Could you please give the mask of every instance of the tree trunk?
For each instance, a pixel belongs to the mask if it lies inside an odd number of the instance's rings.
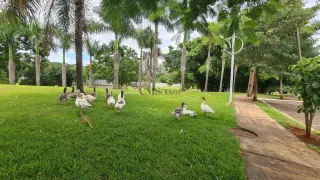
[[[76,59],[76,75],[77,89],[79,89],[82,93],[84,92],[83,85],[83,74],[82,69],[83,71],[82,62],[82,58],[83,44],[82,40],[83,28],[83,23],[84,17],[83,19],[84,13],[83,9],[84,7],[84,0],[75,0],[75,39]]]
[[[311,129],[310,118],[310,114],[309,113],[305,113],[305,118],[306,132],[306,136],[310,138],[311,134]]]
[[[180,89],[181,91],[185,91],[185,78],[186,62],[186,49],[187,35],[187,31],[185,31],[184,34],[183,46],[182,50],[181,63],[181,82]]]
[[[65,87],[67,86],[66,79],[66,71],[65,56],[65,48],[63,48],[63,56],[62,71],[62,86]]]
[[[148,88],[151,89],[152,83],[152,52],[153,51],[149,52],[149,56],[147,62],[148,60],[148,65],[147,63],[148,69]]]
[[[138,82],[138,88],[139,92],[141,89],[142,75],[143,72],[142,71],[143,55],[142,52],[142,47],[140,47],[140,60],[139,67]]]
[[[40,86],[40,55],[38,54],[36,54],[35,59],[35,63],[36,77],[36,85],[39,86]]]
[[[257,97],[258,87],[258,79],[257,74],[258,76],[257,68],[254,74],[254,92],[253,101],[257,101]]]
[[[9,84],[15,85],[15,66],[13,58],[12,48],[10,44],[9,46],[9,57],[8,66],[9,80]]]
[[[119,58],[120,56],[119,51],[120,50],[116,49],[114,55],[114,75],[113,88],[115,89],[119,89],[119,81],[118,77],[119,71]]]
[[[93,83],[92,74],[92,56],[90,56],[89,72],[89,88],[92,88],[92,81]]]
[[[206,76],[205,83],[204,92],[207,92],[208,90],[208,81],[210,66],[210,61],[211,57],[210,52],[211,54],[210,50],[211,52],[211,44],[209,41],[208,52],[207,62],[206,69]]]
[[[224,73],[225,64],[225,60],[222,60],[222,66],[220,80],[219,92],[222,92],[222,85]]]
[[[155,87],[156,77],[156,73],[158,62],[158,22],[155,22],[155,26],[154,39],[153,56],[153,66],[152,83],[152,90],[154,94]]]
[[[283,100],[283,83],[282,85],[283,79],[283,75],[280,75],[280,99]]]
[[[234,75],[233,88],[233,92],[235,92],[235,84],[236,78],[238,67],[239,66],[235,65],[234,70]]]
[[[65,57],[65,48],[63,48],[63,56],[62,71],[62,86],[65,87],[66,87],[66,72]]]
[[[296,35],[297,41],[298,55],[299,60],[302,60],[301,46],[300,42],[300,38],[299,27],[297,27],[296,30],[297,30]]]
[[[253,67],[251,67],[250,72],[249,80],[248,84],[247,97],[252,97],[253,87],[255,77],[255,73],[256,69],[253,65]]]

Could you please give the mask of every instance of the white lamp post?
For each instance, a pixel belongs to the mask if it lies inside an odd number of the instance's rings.
[[[231,52],[227,51],[232,56],[231,59],[231,69],[230,86],[229,103],[231,106],[232,102],[233,85],[234,77],[234,55],[238,53],[242,50],[244,44],[242,39],[234,35],[236,34],[234,32],[231,38],[230,36],[228,39],[224,39],[228,42],[229,47],[231,48]],[[241,47],[237,52],[233,52],[235,51],[235,39],[238,38],[241,42]],[[230,42],[231,39],[231,44]]]

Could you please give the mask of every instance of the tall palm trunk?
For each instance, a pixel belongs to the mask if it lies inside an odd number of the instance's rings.
[[[92,76],[92,57],[90,54],[90,59],[89,72],[89,87],[92,88],[92,81],[93,83]]]
[[[14,86],[15,82],[15,66],[13,58],[12,46],[10,44],[9,46],[9,60],[8,64],[9,80],[9,84],[13,84]]]
[[[149,79],[148,84],[148,88],[151,89],[152,85],[152,75],[153,77],[152,72],[152,67],[153,69],[152,62],[152,52],[151,50],[149,54],[148,65],[148,75],[149,73],[148,77]]]
[[[225,65],[225,61],[223,58],[222,62],[222,66],[220,80],[219,92],[222,92],[222,85],[224,73]]]
[[[65,87],[66,87],[66,71],[65,56],[65,48],[63,48],[63,57],[62,72],[62,86]]]
[[[256,69],[254,77],[254,92],[253,101],[257,101],[257,97],[258,87],[258,76],[257,78],[258,74],[258,70]]]
[[[208,82],[209,72],[210,66],[210,62],[211,54],[210,56],[211,51],[210,53],[211,49],[211,44],[209,41],[208,54],[207,60],[206,71],[206,76],[205,85],[204,92],[207,92],[208,88]]]
[[[153,66],[152,83],[152,88],[154,94],[155,87],[156,77],[156,73],[158,61],[158,23],[156,20],[155,25],[154,39],[153,56]]]
[[[84,17],[83,19],[84,13],[84,9],[83,11],[84,5],[84,0],[75,0],[75,24],[75,39],[76,59],[76,72],[77,78],[76,76],[77,84],[77,89],[78,89],[82,92],[84,92],[83,85],[83,74],[82,69],[83,71],[82,62],[83,43],[82,41],[83,25]]]
[[[299,27],[297,27],[296,30],[296,37],[297,41],[298,55],[299,60],[302,60],[301,46],[300,41],[300,36]]]
[[[143,58],[142,51],[142,47],[140,47],[140,60],[139,67],[138,82],[138,88],[139,92],[141,89],[142,75],[142,66]]]
[[[187,35],[187,31],[184,31],[184,35],[183,46],[182,50],[181,63],[181,84],[180,89],[181,91],[185,91],[185,78],[186,62],[186,49]]]
[[[36,78],[36,85],[39,86],[40,86],[40,61],[39,48],[37,44],[35,48],[36,50],[35,62]]]
[[[283,100],[283,83],[282,85],[283,79],[283,75],[280,75],[280,99]]]
[[[234,70],[234,75],[233,88],[233,92],[235,92],[235,84],[236,78],[238,67],[239,66],[235,65]]]
[[[252,97],[253,87],[255,76],[256,67],[254,66],[250,68],[250,73],[247,92],[247,97]]]
[[[119,71],[119,60],[120,56],[119,49],[119,42],[118,37],[116,34],[115,46],[114,61],[114,75],[113,88],[115,89],[119,89],[119,81],[118,77]]]

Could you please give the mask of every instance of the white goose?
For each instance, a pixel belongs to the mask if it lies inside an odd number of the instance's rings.
[[[82,113],[84,109],[91,107],[92,105],[88,103],[89,102],[85,99],[82,99],[81,93],[82,94],[81,92],[80,94],[80,90],[77,90],[77,97],[75,103],[75,104],[79,109],[80,107],[80,112]]]
[[[183,108],[182,114],[185,115],[187,115],[193,117],[197,115],[195,111],[189,110],[187,110],[187,105],[185,102],[182,108]]]
[[[97,98],[89,94],[86,95],[82,93],[79,94],[83,97],[81,98],[87,100],[91,105],[96,99]]]
[[[107,104],[112,107],[116,106],[115,105],[115,100],[112,94],[112,90],[111,93],[107,99]]]
[[[121,90],[121,91],[118,96],[118,99],[115,105],[115,108],[119,110],[122,110],[124,107],[126,103],[125,102],[124,97],[124,93],[122,89]]]
[[[204,114],[209,113],[214,113],[215,112],[212,108],[211,109],[209,105],[206,105],[205,101],[205,97],[202,97],[203,101],[200,107],[201,107],[201,109]]]

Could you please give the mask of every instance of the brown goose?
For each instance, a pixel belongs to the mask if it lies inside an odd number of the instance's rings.
[[[68,100],[68,94],[66,93],[67,87],[65,87],[62,94],[61,93],[58,99],[58,100],[61,102],[59,103],[64,102]]]
[[[97,97],[96,87],[94,85],[94,92],[89,94],[92,95],[90,96]]]
[[[108,92],[108,88],[106,88],[105,98],[107,99],[111,96],[110,95]]]
[[[181,105],[181,107],[175,109],[172,113],[174,115],[178,118],[179,121],[181,116],[182,116],[183,112],[183,108],[185,105],[184,101]]]
[[[75,99],[77,98],[77,94],[75,93],[74,92],[74,86],[72,86],[72,90],[69,96],[70,98]]]

